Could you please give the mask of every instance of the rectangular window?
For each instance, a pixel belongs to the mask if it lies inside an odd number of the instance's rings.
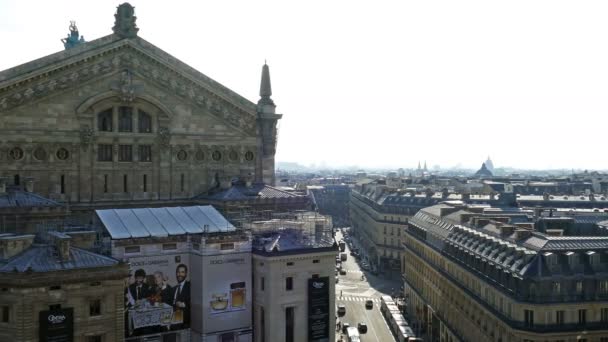
[[[318,259],[313,259],[313,263],[318,263],[321,261]]]
[[[534,325],[534,311],[532,310],[524,310],[524,318],[525,326],[528,327],[533,327]]]
[[[102,336],[100,335],[96,335],[94,336],[88,336],[87,341],[88,342],[103,342]]]
[[[10,315],[9,306],[2,306],[1,309],[1,322],[6,323],[8,323],[10,320]]]
[[[286,290],[289,291],[293,290],[293,277],[287,277],[285,280],[285,282]]]
[[[49,311],[54,311],[61,310],[61,304],[56,304],[52,305],[49,305]]]
[[[600,313],[600,321],[606,323],[608,322],[608,308],[601,308]]]
[[[314,279],[318,279],[319,278],[319,274],[312,274],[311,278]]]
[[[91,300],[89,303],[89,310],[90,316],[97,316],[101,315],[101,300],[99,299],[94,299],[96,300]]]
[[[113,153],[112,155],[113,150],[113,146],[109,144],[101,144],[99,145],[98,146],[98,161],[106,162],[110,162],[113,161]]]
[[[60,178],[60,193],[63,194],[65,193],[65,175],[61,175]]]
[[[177,248],[177,244],[175,243],[165,243],[167,244],[163,244],[162,248],[164,249],[162,250],[176,250]]]
[[[578,322],[581,326],[582,325],[586,324],[586,309],[579,309],[578,312]]]
[[[184,192],[185,184],[185,179],[184,174],[181,174],[180,177],[180,191],[183,192]]]
[[[128,177],[127,175],[123,175],[123,192],[127,193],[128,191]]]
[[[50,286],[49,289],[49,290],[53,291],[54,290],[61,290],[62,286],[61,288],[61,285],[52,285],[54,286]]]
[[[580,295],[581,293],[582,295],[583,289],[583,282],[581,281],[577,281],[575,287],[576,287],[575,291],[576,289],[576,294]]]
[[[138,119],[139,131],[141,133],[151,133],[152,129],[152,125],[151,116],[145,112],[141,110],[138,110],[139,115]]]
[[[139,145],[139,161],[142,162],[151,162],[152,160],[152,154],[151,145]]]
[[[286,331],[285,340],[287,342],[293,342],[294,340],[294,323],[295,319],[294,314],[294,307],[287,307],[285,313],[285,333]]]
[[[265,289],[265,278],[262,276],[260,279],[260,285],[261,291],[264,291]]]
[[[295,264],[292,262],[287,262],[286,265],[288,266],[292,266]]]
[[[230,250],[234,249],[234,243],[222,243],[220,246],[220,250]]]
[[[145,173],[143,176],[143,192],[147,192],[147,176]]]
[[[557,310],[559,311],[556,311],[556,324],[559,325],[563,325],[564,323],[565,311],[561,310]]]
[[[108,176],[106,173],[104,176],[104,179],[103,192],[106,193],[108,192]]]
[[[130,162],[133,160],[132,157],[132,146],[130,145],[119,145],[119,161],[122,162]]]
[[[552,291],[554,295],[560,295],[561,293],[561,284],[558,282],[553,282],[552,285]]]
[[[603,280],[599,281],[599,292],[602,294],[608,294],[608,280]]]
[[[111,107],[110,109],[106,110],[105,111],[98,114],[98,130],[100,131],[111,132],[112,130],[112,123],[113,111]]]
[[[140,246],[129,246],[125,247],[125,254],[129,254],[140,253]]]
[[[119,107],[119,132],[132,132],[132,109],[131,107],[127,107],[121,106],[123,107]]]

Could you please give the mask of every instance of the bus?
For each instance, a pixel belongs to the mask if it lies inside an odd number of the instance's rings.
[[[386,296],[381,296],[381,307],[380,309],[390,329],[397,341],[402,342],[407,342],[420,341],[420,339],[416,338],[414,332],[404,318],[397,304],[391,296]]]
[[[357,327],[350,327],[348,328],[347,329],[347,333],[348,341],[351,342],[359,342],[360,340],[360,336]]]

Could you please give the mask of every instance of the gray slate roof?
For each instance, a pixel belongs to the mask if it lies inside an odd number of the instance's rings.
[[[66,262],[61,261],[54,246],[35,244],[23,252],[9,259],[4,262],[0,261],[0,273],[23,272],[29,271],[36,272],[46,272],[78,269],[104,267],[114,266],[118,264],[118,260],[78,248],[70,247],[70,260]]]
[[[20,190],[12,189],[6,189],[8,190],[5,194],[0,194],[0,208],[17,208],[40,207],[62,207],[62,204],[44,197],[37,194]]]
[[[249,200],[253,199],[290,198],[299,197],[301,196],[288,192],[263,184],[255,184],[250,187],[248,187],[241,185],[235,185],[228,189],[211,195],[203,195],[196,198],[201,198],[225,201]]]
[[[118,209],[95,210],[97,215],[112,239],[121,239],[151,237],[166,237],[170,235],[175,235],[234,231],[236,228],[228,221],[213,207],[207,206],[174,207],[152,208]]]

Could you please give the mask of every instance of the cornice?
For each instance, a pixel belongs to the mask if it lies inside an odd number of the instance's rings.
[[[95,46],[91,51],[82,51],[75,55],[56,62],[57,56],[53,55],[31,62],[41,64],[48,58],[50,65],[35,68],[26,64],[5,71],[0,74],[5,80],[0,81],[0,113],[30,102],[40,100],[66,90],[81,87],[83,83],[106,76],[113,76],[128,68],[133,75],[153,84],[189,102],[234,127],[249,134],[255,134],[256,122],[256,115],[255,105],[223,86],[140,38],[114,41],[100,47]],[[18,70],[23,70],[23,74],[17,74]]]

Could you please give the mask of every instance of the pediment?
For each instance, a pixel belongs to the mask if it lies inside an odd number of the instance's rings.
[[[255,134],[256,116],[256,105],[180,61],[141,38],[120,39],[112,34],[74,48],[41,58],[13,68],[0,72],[0,114],[20,106],[33,102],[37,102],[56,94],[80,87],[81,85],[98,79],[113,78],[112,86],[107,89],[98,89],[103,96],[114,93],[129,102],[129,96],[145,96],[145,89],[137,88],[144,83],[149,83],[177,97],[186,104],[196,107],[241,131]],[[81,111],[86,110],[86,105],[95,99],[85,98],[77,110]]]

